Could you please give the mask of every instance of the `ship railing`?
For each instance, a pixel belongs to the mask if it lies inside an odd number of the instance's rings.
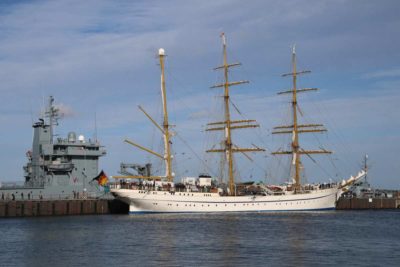
[[[28,187],[24,185],[12,184],[3,184],[0,186],[0,190],[28,190],[33,189],[35,190],[40,189],[44,189],[44,186]]]
[[[8,192],[0,192],[0,201],[36,201],[59,200],[87,200],[96,199],[100,196],[98,194],[87,192],[74,192],[70,194],[48,194],[44,195],[40,193],[38,194],[34,194],[28,191],[20,192],[16,187],[15,190]]]
[[[111,190],[112,189],[123,189],[140,190],[157,191],[178,192],[188,192],[209,193],[212,191],[211,187],[207,186],[203,186],[203,187],[198,186],[195,188],[191,187],[193,186],[183,187],[174,187],[165,185],[163,186],[158,186],[138,184],[137,182],[126,182],[120,181],[122,182],[115,182],[107,183]]]

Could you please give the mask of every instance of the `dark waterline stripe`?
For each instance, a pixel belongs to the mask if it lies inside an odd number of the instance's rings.
[[[163,214],[167,213],[172,214],[188,214],[195,213],[199,214],[204,213],[202,214],[215,213],[256,213],[267,212],[265,213],[272,212],[296,212],[317,211],[324,211],[335,210],[334,206],[333,208],[310,209],[290,210],[265,210],[245,211],[216,211],[206,212],[202,211],[196,212],[185,211],[179,212],[171,212],[151,211],[138,211],[134,212],[130,211],[129,212],[130,215],[141,214]]]

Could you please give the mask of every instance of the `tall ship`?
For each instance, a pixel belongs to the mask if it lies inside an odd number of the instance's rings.
[[[55,138],[55,129],[61,116],[60,111],[54,103],[54,99],[51,95],[48,100],[48,104],[44,113],[40,119],[33,124],[33,138],[32,149],[28,150],[26,154],[28,163],[23,167],[25,180],[22,185],[3,183],[0,187],[0,196],[2,200],[19,200],[54,199],[95,198],[103,196],[105,192],[103,186],[107,179],[103,172],[99,176],[99,158],[105,155],[106,151],[100,144],[96,138],[86,140],[83,135],[78,135],[74,132],[69,132],[66,138],[59,137]]]
[[[127,142],[162,159],[165,164],[165,176],[149,176],[134,175],[113,177],[122,180],[111,188],[111,193],[116,197],[129,205],[129,213],[166,212],[250,212],[273,211],[301,211],[334,209],[336,201],[342,193],[344,188],[361,178],[365,173],[361,171],[358,175],[340,183],[332,183],[321,185],[315,184],[302,185],[300,178],[300,155],[331,153],[325,150],[319,151],[306,151],[299,146],[299,133],[323,131],[322,125],[317,124],[305,125],[297,123],[297,93],[315,89],[297,89],[296,84],[297,75],[304,72],[296,72],[296,56],[294,48],[292,58],[293,72],[285,75],[293,76],[293,89],[282,93],[292,95],[293,124],[275,127],[275,134],[292,134],[291,151],[276,151],[275,155],[288,155],[292,157],[292,164],[294,168],[293,182],[282,186],[255,185],[251,183],[236,183],[235,170],[233,155],[237,153],[258,152],[265,150],[255,146],[251,148],[239,148],[233,141],[231,131],[247,128],[255,128],[259,126],[255,120],[232,120],[231,115],[230,87],[249,82],[247,81],[229,81],[229,69],[242,64],[238,63],[228,63],[225,34],[222,34],[223,52],[223,64],[214,70],[223,70],[224,82],[216,85],[211,88],[222,88],[224,92],[224,119],[221,121],[208,123],[206,131],[224,131],[224,139],[220,147],[207,150],[208,153],[223,153],[228,177],[227,185],[214,183],[209,175],[200,175],[197,180],[185,179],[185,184],[175,184],[171,161],[170,126],[168,120],[166,87],[165,86],[164,67],[165,53],[164,49],[159,49],[159,58],[161,70],[161,89],[163,113],[163,121],[162,125],[157,124],[144,110],[140,108],[151,121],[162,132],[164,143],[164,155],[160,154],[128,140]],[[139,180],[138,182],[131,179]]]

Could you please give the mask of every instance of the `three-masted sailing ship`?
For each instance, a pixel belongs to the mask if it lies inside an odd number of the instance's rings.
[[[111,189],[112,194],[129,205],[129,213],[164,212],[232,212],[270,211],[297,211],[334,209],[336,201],[342,192],[342,188],[362,177],[364,175],[361,171],[356,177],[352,177],[340,184],[332,183],[324,186],[314,185],[302,186],[300,179],[300,156],[306,154],[331,153],[326,150],[304,150],[299,146],[299,133],[326,131],[321,124],[299,124],[297,120],[297,93],[315,90],[315,88],[297,89],[296,79],[298,75],[307,72],[297,72],[296,67],[296,55],[294,49],[292,56],[293,72],[285,75],[293,77],[293,89],[282,93],[292,95],[293,125],[276,126],[274,134],[292,134],[291,151],[277,151],[272,154],[291,155],[294,168],[294,184],[282,186],[268,186],[258,185],[255,190],[238,190],[235,178],[233,153],[259,152],[265,150],[259,147],[247,148],[241,148],[234,144],[232,138],[231,131],[247,128],[254,128],[259,126],[255,120],[232,120],[230,110],[230,99],[229,90],[231,86],[247,83],[249,81],[230,81],[228,69],[240,65],[240,63],[228,63],[225,34],[222,34],[223,52],[223,64],[215,69],[224,71],[224,82],[211,87],[214,88],[222,88],[224,92],[224,117],[223,121],[209,123],[206,131],[224,131],[224,139],[219,148],[213,148],[205,151],[211,153],[223,153],[229,178],[227,187],[212,185],[210,177],[199,177],[198,181],[182,188],[176,187],[173,181],[171,146],[167,107],[167,99],[165,83],[164,68],[165,53],[164,49],[159,49],[159,58],[161,70],[161,89],[163,112],[163,122],[162,127],[141,108],[140,108],[151,121],[162,132],[164,143],[164,156],[129,140],[125,141],[164,160],[165,170],[165,176],[118,176],[113,178],[140,179],[141,182],[121,183]]]

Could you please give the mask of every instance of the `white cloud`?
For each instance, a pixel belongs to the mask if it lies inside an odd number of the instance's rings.
[[[364,74],[362,77],[369,79],[382,78],[395,78],[400,77],[400,68],[396,68],[394,69],[382,70],[376,71],[369,73]]]

